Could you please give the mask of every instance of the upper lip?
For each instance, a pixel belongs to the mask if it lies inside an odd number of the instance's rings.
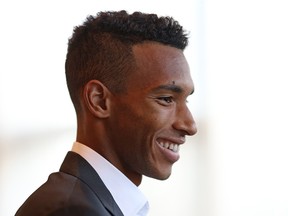
[[[157,138],[157,142],[167,142],[175,144],[180,145],[185,143],[185,139],[184,137],[182,138],[183,137],[179,138],[169,137],[170,138],[164,137],[166,138],[162,137],[158,137],[160,138]]]

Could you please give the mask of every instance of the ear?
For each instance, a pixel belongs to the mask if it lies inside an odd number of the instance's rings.
[[[97,80],[91,80],[86,84],[84,88],[83,93],[85,104],[91,113],[95,116],[99,118],[105,118],[109,116],[110,114],[110,99],[111,93],[109,90],[104,84]]]

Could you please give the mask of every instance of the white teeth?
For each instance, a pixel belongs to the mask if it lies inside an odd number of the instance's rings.
[[[160,145],[161,146],[174,152],[179,152],[179,147],[181,147],[177,144],[169,143],[167,142],[163,143],[165,142],[161,142]]]
[[[174,144],[170,144],[169,149],[172,150],[174,149]]]
[[[175,143],[173,150],[174,152],[178,152],[179,150],[179,145],[176,145]]]

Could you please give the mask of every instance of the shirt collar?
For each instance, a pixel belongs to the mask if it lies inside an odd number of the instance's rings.
[[[93,150],[87,146],[78,142],[74,142],[72,149],[72,151],[77,153],[87,160],[89,164],[93,167],[100,177],[112,195],[115,201],[118,205],[122,212],[126,216],[143,216],[147,215],[149,208],[149,203],[144,195],[136,185],[132,182],[121,172],[114,166],[108,161],[98,153]]]

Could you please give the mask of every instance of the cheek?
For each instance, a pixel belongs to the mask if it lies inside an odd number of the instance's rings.
[[[116,109],[115,112],[117,116],[116,116],[118,120],[117,120],[121,125],[125,125],[133,128],[135,125],[135,129],[134,127],[135,131],[137,128],[136,126],[139,126],[138,127],[144,124],[148,119],[149,114],[148,113],[152,111],[148,111],[146,107],[145,109],[145,104],[141,104],[134,101],[132,102],[134,103],[127,101],[125,104],[125,101],[120,104],[118,104]]]
[[[113,130],[114,133],[112,133],[122,140],[126,140],[124,139],[131,140],[135,140],[141,131],[142,131],[146,124],[145,121],[145,116],[143,116],[142,111],[139,109],[134,108],[125,104],[119,104],[114,112],[114,113],[111,119],[111,123]]]
[[[140,140],[145,138],[145,135],[149,140],[149,137],[158,131],[169,126],[169,122],[172,117],[171,109],[162,106],[153,101],[148,99],[143,101],[131,100],[134,102],[126,101],[122,102],[117,105],[114,111],[115,117],[112,123],[118,129],[117,133],[122,133],[121,137],[128,137],[134,140],[140,139]]]

